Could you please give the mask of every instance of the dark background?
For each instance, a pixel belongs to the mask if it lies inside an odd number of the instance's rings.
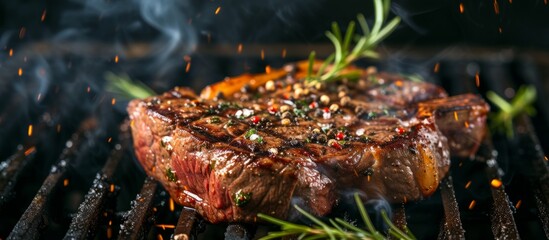
[[[2,45],[10,47],[26,42],[50,39],[70,29],[77,31],[84,37],[105,41],[116,40],[122,43],[139,40],[155,39],[158,28],[144,21],[140,8],[172,8],[166,18],[193,20],[191,24],[181,26],[192,28],[192,32],[200,36],[211,35],[212,43],[298,43],[327,42],[324,33],[332,21],[346,23],[354,19],[357,13],[364,13],[371,17],[371,2],[362,0],[304,0],[300,1],[280,0],[254,1],[249,0],[223,1],[151,1],[119,0],[63,1],[59,0],[49,1],[25,0],[21,1],[3,1],[0,5],[0,27],[2,34]],[[544,0],[517,1],[507,0],[484,1],[468,0],[461,1],[449,0],[429,0],[411,1],[399,0],[393,1],[392,12],[402,17],[404,22],[388,42],[396,44],[417,45],[434,45],[465,44],[495,46],[511,46],[549,48],[549,7]],[[14,37],[22,27],[26,27],[26,35],[23,41],[7,38]],[[216,7],[222,7],[218,15],[214,14]],[[46,10],[46,19],[41,21],[43,11]],[[460,14],[460,4],[464,6]]]

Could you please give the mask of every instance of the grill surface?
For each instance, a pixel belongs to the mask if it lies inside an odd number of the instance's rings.
[[[273,227],[232,224],[207,224],[191,209],[176,206],[159,184],[144,175],[134,159],[128,125],[121,110],[113,107],[114,103],[97,92],[85,102],[100,102],[84,109],[64,98],[59,92],[68,91],[71,86],[60,85],[60,89],[54,87],[46,94],[48,105],[32,114],[32,134],[29,126],[20,122],[23,116],[11,116],[10,112],[18,112],[15,106],[20,100],[18,94],[8,94],[9,100],[0,103],[1,125],[5,129],[0,140],[2,146],[0,157],[6,159],[0,165],[0,239],[80,239],[84,238],[95,239],[115,238],[124,239],[196,239],[249,239],[266,234]],[[539,114],[532,118],[520,116],[515,123],[516,138],[509,140],[497,133],[485,140],[475,159],[452,159],[451,175],[443,181],[436,194],[425,200],[392,206],[394,220],[398,226],[407,225],[419,239],[488,239],[549,238],[549,175],[547,158],[543,152],[548,150],[549,139],[540,133],[549,132],[549,107],[541,93],[536,105]],[[377,63],[382,70],[424,73],[425,78],[442,86],[452,95],[468,92],[483,94],[490,89],[503,96],[522,84],[532,84],[543,90],[542,78],[534,62],[527,59],[510,58],[494,60],[446,59],[419,66],[399,63]],[[491,187],[489,182],[496,178],[504,183],[501,187]]]

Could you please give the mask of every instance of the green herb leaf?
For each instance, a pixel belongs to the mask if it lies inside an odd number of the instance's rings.
[[[500,132],[505,133],[508,138],[512,138],[514,136],[513,121],[516,117],[522,114],[533,115],[537,112],[532,105],[535,101],[537,96],[536,88],[531,85],[527,86],[521,86],[515,95],[513,99],[509,102],[504,99],[492,91],[487,92],[486,96],[494,105],[500,109],[499,111],[493,114],[489,115],[491,122],[490,127],[494,130]]]
[[[252,193],[251,192],[249,193],[245,192],[240,189],[234,195],[234,199],[235,205],[239,207],[243,207],[244,206],[250,202],[252,197]]]
[[[107,80],[106,85],[106,90],[123,98],[130,99],[140,98],[140,99],[155,95],[157,94],[151,89],[147,86],[141,82],[137,81],[132,81],[128,75],[122,74],[118,75],[108,71],[105,75],[105,79]]]
[[[375,230],[359,196],[355,193],[354,197],[362,217],[367,227],[367,230],[358,227],[346,221],[339,218],[331,219],[326,223],[297,206],[294,206],[300,213],[313,222],[313,226],[308,226],[294,223],[275,218],[264,214],[258,214],[258,217],[266,221],[279,226],[281,231],[273,232],[269,232],[267,236],[262,237],[261,240],[274,239],[278,239],[284,237],[298,237],[298,239],[371,239],[378,240],[387,239],[384,235]],[[411,240],[416,239],[405,226],[405,231],[401,230],[392,223],[385,212],[381,211],[382,217],[389,227],[389,233],[398,239]]]
[[[251,138],[249,137],[252,136],[252,135],[257,133],[257,130],[254,128],[250,128],[245,134],[245,138],[247,139]]]
[[[358,22],[362,31],[362,35],[355,34],[355,22],[348,23],[344,38],[337,23],[332,23],[332,30],[327,32],[326,35],[333,44],[335,51],[323,63],[313,78],[310,70],[313,68],[314,61],[310,58],[314,55],[314,51],[309,57],[309,71],[307,76],[308,82],[325,81],[335,81],[343,78],[347,78],[351,80],[356,79],[361,75],[354,75],[342,76],[342,71],[356,60],[363,58],[377,58],[378,54],[374,51],[377,44],[391,34],[396,28],[400,22],[400,18],[396,17],[387,23],[385,22],[389,13],[390,0],[374,0],[375,17],[375,21],[371,31],[363,15],[357,15]],[[354,42],[354,48],[350,49],[350,45]]]
[[[168,167],[165,172],[165,175],[168,180],[168,181],[172,182],[176,182],[178,180],[177,176],[176,176],[174,171],[169,167]]]

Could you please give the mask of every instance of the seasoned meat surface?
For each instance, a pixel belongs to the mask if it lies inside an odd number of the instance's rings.
[[[448,97],[444,90],[430,83],[410,81],[401,76],[360,69],[361,77],[357,81],[344,80],[326,83],[312,83],[304,80],[305,71],[302,63],[261,75],[247,75],[226,80],[205,89],[200,96],[186,88],[176,88],[161,95],[131,102],[128,108],[130,115],[136,155],[146,172],[162,183],[177,203],[194,208],[210,222],[255,222],[257,213],[264,213],[280,218],[286,218],[292,203],[297,203],[316,215],[324,215],[330,212],[343,191],[363,191],[366,197],[382,197],[394,202],[417,200],[432,194],[448,171],[450,155],[469,156],[475,152],[484,134],[488,105],[477,95],[464,95]]]

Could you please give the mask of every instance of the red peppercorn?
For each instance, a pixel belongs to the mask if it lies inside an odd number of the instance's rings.
[[[330,111],[331,110],[327,107],[323,108],[323,110],[324,113],[329,113]]]
[[[338,140],[343,140],[345,138],[345,134],[342,132],[338,132],[335,137],[337,141]]]
[[[342,147],[340,143],[336,141],[332,141],[330,145],[332,147],[338,150],[341,150],[342,148]]]
[[[268,112],[271,114],[273,114],[277,113],[278,109],[274,106],[272,106],[268,108]]]
[[[398,127],[394,130],[398,131],[396,132],[401,135],[405,133],[405,129],[401,127]]]
[[[261,120],[261,118],[257,116],[253,116],[252,118],[251,116],[251,120],[253,124],[258,124]]]
[[[314,109],[318,107],[318,103],[316,102],[312,102],[309,104],[309,108],[312,109]]]

